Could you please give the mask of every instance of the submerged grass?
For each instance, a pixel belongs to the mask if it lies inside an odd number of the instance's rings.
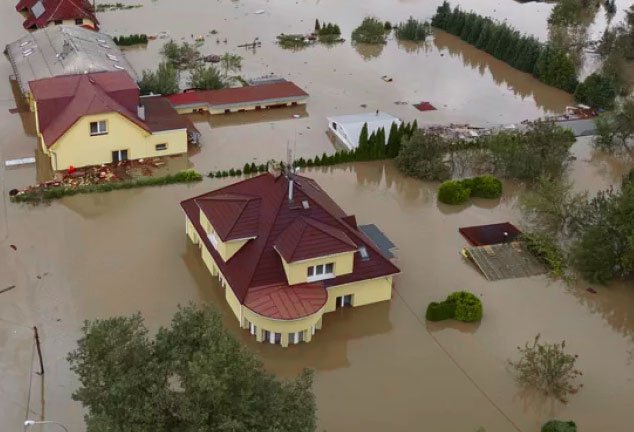
[[[188,170],[159,177],[142,177],[130,180],[78,186],[74,187],[61,186],[57,187],[32,189],[11,198],[13,202],[21,202],[37,204],[42,202],[46,202],[68,196],[82,194],[108,192],[113,190],[128,189],[150,186],[160,186],[178,183],[187,183],[198,182],[202,180],[202,174],[192,170]]]

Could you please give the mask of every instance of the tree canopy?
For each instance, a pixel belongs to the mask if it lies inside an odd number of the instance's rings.
[[[193,69],[189,81],[189,87],[192,88],[209,90],[216,89],[220,89],[226,87],[225,81],[216,67],[212,65],[212,66],[205,67],[201,65]]]
[[[353,31],[351,36],[353,41],[358,43],[377,44],[385,44],[386,30],[384,23],[373,17],[366,17],[358,27]]]
[[[156,71],[144,70],[142,73],[142,77],[138,84],[142,95],[155,94],[160,94],[167,95],[177,93],[180,91],[179,86],[179,72],[172,64],[165,62],[161,62]]]
[[[400,151],[396,159],[396,163],[399,169],[407,175],[421,179],[432,180],[444,180],[450,177],[450,170],[448,165],[444,161],[444,156],[447,150],[449,144],[448,140],[436,134],[432,134],[422,130],[417,130],[407,139],[403,140]]]
[[[175,431],[192,432],[310,432],[316,429],[316,412],[315,399],[312,393],[312,373],[305,370],[295,380],[281,381],[263,370],[261,362],[224,329],[220,315],[209,307],[200,309],[191,306],[178,309],[169,327],[160,328],[155,337],[151,337],[140,314],[86,322],[76,349],[67,356],[72,370],[78,375],[80,385],[73,395],[73,399],[81,402],[88,412],[85,417],[88,432],[171,432]]]

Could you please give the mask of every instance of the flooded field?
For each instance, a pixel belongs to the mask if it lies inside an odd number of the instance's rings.
[[[205,180],[199,185],[141,189],[67,198],[47,206],[34,207],[10,204],[6,191],[35,182],[36,168],[0,169],[0,289],[16,286],[0,295],[0,422],[5,430],[19,430],[25,418],[42,418],[61,421],[72,431],[84,431],[81,406],[69,398],[77,383],[64,358],[74,345],[83,320],[141,311],[152,329],[167,323],[179,303],[211,303],[225,313],[229,330],[260,355],[267,368],[283,376],[291,376],[304,367],[315,368],[320,432],[431,430],[441,432],[473,431],[481,425],[489,432],[536,432],[543,421],[552,417],[575,420],[584,432],[602,431],[629,432],[634,421],[634,296],[631,285],[594,286],[598,294],[586,292],[587,282],[572,287],[540,277],[489,283],[458,256],[465,242],[457,231],[459,226],[519,220],[516,201],[524,186],[507,182],[503,198],[495,202],[475,200],[463,208],[446,207],[435,200],[437,185],[402,177],[391,163],[378,162],[304,171],[362,223],[376,223],[396,243],[401,271],[392,302],[328,314],[314,342],[285,349],[255,342],[232,321],[221,290],[187,240],[179,201],[233,180]],[[336,47],[311,47],[293,54],[272,44],[277,33],[310,31],[315,18],[337,21],[347,38],[365,13],[396,22],[410,16],[430,17],[439,2],[423,1],[206,1],[128,1],[145,7],[99,15],[104,30],[114,35],[168,30],[176,40],[219,30],[220,45],[210,36],[200,50],[205,54],[233,51],[244,55],[243,77],[253,77],[273,72],[293,80],[311,94],[307,107],[216,118],[194,118],[203,135],[203,148],[189,160],[200,171],[241,166],[248,161],[284,157],[288,144],[300,158],[334,150],[325,133],[327,116],[380,109],[420,124],[458,122],[485,124],[514,122],[560,111],[572,101],[571,96],[546,86],[446,34],[436,32],[434,40],[420,46],[400,45],[393,39],[379,51],[346,43]],[[566,340],[570,351],[578,354],[584,387],[566,406],[519,390],[506,370],[506,359],[515,355],[515,347],[539,333],[548,341]],[[575,144],[571,176],[577,188],[594,192],[617,182],[633,163],[592,151],[587,138]],[[426,304],[460,288],[482,295],[484,320],[477,326],[430,325],[422,317]],[[35,149],[35,140],[18,115],[7,113],[15,104],[7,79],[12,69],[5,60],[0,61],[0,161]],[[506,19],[521,30],[546,37],[545,21],[552,5],[537,3],[522,5],[511,0],[461,1],[465,8]],[[16,39],[22,33],[20,17],[8,2],[0,4],[0,45]],[[146,49],[128,49],[128,57],[137,71],[155,66],[162,41],[151,42]],[[46,375],[36,375],[32,325],[39,326]],[[429,99],[439,110],[420,114],[410,103]],[[255,52],[238,50],[235,46],[259,37],[264,45]],[[380,80],[382,74],[394,77],[392,84]]]

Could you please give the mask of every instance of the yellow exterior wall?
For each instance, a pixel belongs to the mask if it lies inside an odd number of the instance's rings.
[[[217,241],[215,248],[222,258],[225,263],[251,239],[246,239],[232,240],[225,242],[222,241],[214,228],[208,219],[202,211],[200,211],[200,223],[208,234],[214,233]]]
[[[52,21],[47,24],[47,28],[48,26],[63,25],[73,25],[81,26],[79,25],[89,26],[95,29],[95,25],[93,21],[89,19],[85,18],[84,17],[82,24],[76,24],[74,19],[68,20],[62,20],[64,21],[60,24],[55,24],[54,20]]]
[[[331,255],[314,259],[297,262],[287,263],[280,255],[287,278],[288,284],[293,285],[307,282],[307,270],[309,266],[313,266],[321,264],[334,263],[334,267],[333,271],[335,276],[339,276],[352,273],[353,267],[354,252],[350,252],[342,254]]]
[[[227,282],[225,289],[225,296],[226,300],[234,314],[239,323],[242,319],[242,311],[243,307],[240,302],[235,295],[234,291]]]
[[[393,279],[391,276],[373,279],[360,281],[328,288],[328,299],[324,309],[326,313],[336,310],[336,298],[347,295],[352,295],[352,306],[356,307],[379,302],[391,299]]]
[[[112,162],[112,151],[123,150],[128,150],[128,159],[138,159],[187,153],[187,133],[185,129],[153,133],[149,133],[118,113],[108,113],[104,114],[85,116],[76,123],[48,149],[43,145],[44,152],[51,156],[51,165],[54,170],[61,170],[66,169],[70,166],[80,167],[92,165],[99,165]],[[90,122],[107,121],[107,134],[95,136],[90,136]],[[155,144],[167,143],[167,150],[156,151]]]

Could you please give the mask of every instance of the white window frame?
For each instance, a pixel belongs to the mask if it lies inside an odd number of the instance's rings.
[[[164,151],[168,149],[168,147],[167,143],[160,143],[155,145],[155,151]],[[160,147],[162,148],[159,148]]]
[[[214,232],[213,231],[208,234],[208,238],[214,247],[216,250],[218,246],[218,240]]]
[[[101,120],[94,122],[90,122],[90,135],[93,136],[97,136],[104,135],[108,134],[107,120]],[[97,125],[97,131],[93,133],[92,127],[93,123]]]
[[[307,266],[307,281],[312,282],[322,280],[335,278],[334,270],[335,266],[334,262],[327,263],[319,264],[312,266]],[[326,266],[332,265],[332,272],[326,272]]]

